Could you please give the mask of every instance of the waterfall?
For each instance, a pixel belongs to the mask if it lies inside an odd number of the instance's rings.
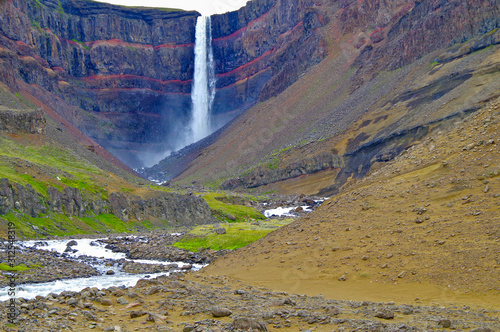
[[[194,76],[191,95],[192,105],[192,111],[190,125],[190,134],[189,143],[195,142],[207,136],[211,133],[210,115],[213,102],[215,95],[215,73],[212,47],[211,24],[210,16],[199,16],[196,23],[195,46],[195,61]]]

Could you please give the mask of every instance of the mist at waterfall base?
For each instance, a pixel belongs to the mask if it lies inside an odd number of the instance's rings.
[[[211,16],[199,16],[196,23],[195,38],[194,74],[191,95],[191,112],[187,123],[180,118],[176,119],[170,119],[170,130],[167,135],[168,141],[168,147],[163,151],[155,152],[147,151],[137,153],[138,158],[141,159],[146,167],[150,167],[157,164],[168,156],[173,152],[181,149],[206,137],[222,126],[211,122],[212,107],[215,96],[215,89],[216,81],[215,70],[212,46],[211,23]]]

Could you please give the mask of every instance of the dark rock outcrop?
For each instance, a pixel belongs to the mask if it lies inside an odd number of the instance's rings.
[[[111,193],[108,200],[83,198],[78,188],[65,187],[62,192],[52,186],[47,189],[48,197],[41,196],[29,185],[23,186],[17,183],[12,183],[3,177],[0,181],[0,215],[15,211],[35,217],[48,212],[52,212],[69,216],[83,217],[86,213],[95,214],[113,213],[117,217],[124,221],[134,218],[141,221],[150,218],[156,218],[165,221],[172,226],[190,225],[207,223],[212,221],[210,209],[205,200],[201,197],[189,195],[180,195],[172,193],[159,193],[152,197],[147,199],[122,193]]]
[[[44,134],[46,127],[46,121],[41,111],[37,110],[23,110],[3,108],[0,104],[0,132],[15,134],[23,133],[34,134]]]
[[[323,153],[313,157],[304,159],[299,162],[294,162],[289,164],[285,167],[276,167],[272,165],[266,167],[262,166],[253,171],[249,174],[243,177],[228,180],[221,184],[221,188],[226,189],[235,189],[239,187],[252,188],[262,186],[268,184],[293,178],[303,175],[309,174],[328,169],[335,169],[343,166],[343,161],[341,157],[337,155]]]
[[[12,211],[16,210],[33,217],[38,217],[39,214],[47,211],[42,199],[30,185],[23,186],[17,183],[10,183],[8,179],[2,178],[0,181],[0,214],[6,214]]]

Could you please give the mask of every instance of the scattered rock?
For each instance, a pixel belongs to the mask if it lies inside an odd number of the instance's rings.
[[[383,319],[393,319],[394,317],[394,312],[390,310],[386,309],[382,309],[384,310],[377,311],[374,316],[375,317]]]
[[[241,318],[237,318],[233,321],[232,325],[234,329],[239,329],[245,331],[263,331],[267,332],[268,330],[265,324],[264,324],[253,319],[244,317],[239,317]]]
[[[219,228],[215,229],[215,233],[218,235],[221,235],[226,234],[227,230],[226,232],[226,229],[221,227],[222,228]]]
[[[213,317],[226,317],[231,315],[232,313],[229,309],[225,308],[215,308],[211,310],[211,315],[212,313]]]
[[[130,318],[134,318],[141,317],[147,314],[145,311],[131,311],[130,314]]]
[[[442,319],[438,321],[438,325],[439,325],[444,328],[448,328],[451,327],[451,321],[448,319]]]

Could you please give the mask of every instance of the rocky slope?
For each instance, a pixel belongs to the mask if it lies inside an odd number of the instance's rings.
[[[124,289],[113,287],[106,289],[88,288],[79,293],[69,291],[28,300],[19,300],[20,315],[15,321],[16,327],[9,326],[4,319],[0,324],[6,332],[16,331],[21,328],[35,332],[69,329],[73,331],[88,331],[92,329],[107,331],[225,331],[316,331],[349,330],[376,331],[444,331],[449,328],[460,331],[487,332],[495,331],[499,328],[498,311],[452,306],[426,306],[419,303],[405,304],[391,302],[347,301],[328,299],[322,296],[309,296],[276,291],[263,287],[257,287],[223,276],[206,276],[190,273],[185,276],[177,275],[150,280],[144,279],[138,281],[136,286]],[[6,311],[8,303],[3,302],[0,307]]]
[[[227,255],[208,266],[204,272],[209,275],[227,275],[255,285],[264,285],[276,290],[352,300],[395,301],[399,303],[431,303],[479,306],[486,309],[498,309],[500,255],[500,233],[498,212],[500,204],[500,160],[499,137],[500,99],[486,105],[469,118],[457,121],[452,129],[443,129],[434,133],[361,181],[325,202],[313,213],[232,254]]]
[[[74,125],[131,166],[138,167],[149,157],[153,158],[174,147],[189,118],[191,100],[190,96],[193,68],[195,23],[198,13],[155,9],[122,7],[81,0],[24,0],[1,1],[2,19],[0,23],[0,80],[15,90],[20,82],[38,86],[35,97],[44,100],[60,97],[67,103],[80,109],[71,113],[66,105],[59,104],[53,108]],[[250,106],[277,94],[296,80],[299,75],[326,55],[325,42],[316,29],[327,22],[315,4],[309,1],[298,2],[291,7],[287,1],[257,0],[237,12],[214,16],[212,33],[217,79],[217,90],[213,123],[217,126],[221,126]]]
[[[122,231],[136,229],[174,227],[212,222],[211,210],[203,198],[193,195],[183,195],[157,187],[152,187],[126,166],[115,159],[104,149],[61,118],[48,106],[41,103],[25,90],[13,95],[7,87],[0,83],[0,203],[0,236],[5,237],[8,222],[14,222],[17,237],[59,235],[65,234]],[[31,102],[38,102],[39,109]]]
[[[177,161],[161,164],[153,170],[157,173],[183,169],[175,181],[185,184],[196,181],[225,188],[258,188],[263,191],[328,195],[334,193],[350,178],[363,177],[373,165],[390,160],[440,125],[446,126],[453,117],[463,117],[500,93],[498,82],[499,5],[497,1],[466,4],[459,1],[430,1],[348,1],[323,3],[321,7],[327,23],[316,30],[326,41],[328,56],[309,70],[295,83],[274,98],[260,103],[238,118],[220,133],[213,144],[176,155]],[[184,166],[176,169],[176,163]]]

